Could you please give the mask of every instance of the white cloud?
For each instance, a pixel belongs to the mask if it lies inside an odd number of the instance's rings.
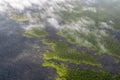
[[[59,25],[57,20],[53,18],[49,18],[47,21],[54,27],[57,29],[61,28],[60,27],[60,25]]]
[[[4,6],[2,5],[8,5],[8,4],[15,9],[23,10],[27,7],[32,7],[32,4],[39,5],[40,7],[44,7],[43,4],[48,3],[48,4],[52,4],[53,5],[55,3],[59,2],[63,2],[66,0],[0,0],[0,9],[3,8],[4,10]]]
[[[35,8],[41,9],[45,9],[44,10],[43,12],[40,12],[41,10],[36,13],[39,14],[42,20],[43,19],[47,18],[47,16],[49,16],[52,18],[48,19],[47,23],[48,21],[52,26],[56,28],[60,26],[59,25],[56,19],[56,15],[54,13],[55,8],[58,8],[59,6],[60,5],[56,3],[66,2],[64,1],[66,0],[0,0],[0,13],[5,12],[9,14],[15,14],[11,12],[14,10],[11,10],[9,6],[10,6],[14,9],[16,9],[20,11],[24,10],[26,8],[30,8],[34,7],[33,4],[39,6]],[[29,28],[34,26],[41,25],[37,23],[35,24],[36,25],[32,24],[38,20],[32,18],[34,17],[34,18],[36,17],[32,15],[35,15],[35,12],[32,13],[28,11],[27,11],[23,14],[29,18],[29,26],[27,27],[23,27],[25,28]],[[43,24],[45,23],[40,23]],[[46,22],[45,20],[44,22]],[[37,15],[36,16],[37,18]]]

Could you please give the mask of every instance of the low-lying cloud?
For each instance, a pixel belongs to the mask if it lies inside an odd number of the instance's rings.
[[[43,7],[43,5],[47,3],[47,4],[51,4],[51,5],[56,3],[59,2],[63,2],[66,0],[0,0],[0,11],[2,11],[6,10],[6,8],[12,7],[12,8],[20,10],[23,10],[28,7],[32,7],[33,3],[35,5],[41,6],[39,7]]]

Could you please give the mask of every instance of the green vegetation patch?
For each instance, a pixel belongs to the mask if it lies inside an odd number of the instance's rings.
[[[48,34],[46,31],[40,28],[32,28],[30,29],[29,29],[24,32],[24,36],[30,38],[37,37],[38,38],[47,36]]]
[[[68,28],[64,29],[63,31],[56,33],[59,35],[63,37],[70,43],[74,44],[78,44],[86,47],[93,50],[101,50],[99,44],[100,41],[98,40],[101,40],[101,37],[106,35],[102,35],[100,32],[100,30],[95,30],[91,31],[88,29],[82,31],[80,30],[72,30]],[[101,51],[104,52],[106,51]]]
[[[94,30],[94,29],[90,31],[89,29],[82,31],[80,30],[76,31],[78,30],[65,29],[64,30],[58,33],[57,34],[63,37],[70,43],[74,44],[78,44],[88,48],[89,49],[96,51],[96,53],[101,54],[109,54],[115,56],[120,57],[120,42],[117,40],[116,40],[114,36],[110,34],[105,30],[101,30],[97,29]]]
[[[66,76],[66,80],[113,80],[111,75],[109,73],[102,71],[88,70],[84,70],[74,69],[72,70],[68,70],[68,75]]]
[[[73,3],[75,3],[75,4],[72,5],[75,7],[71,9],[69,9],[69,8],[65,10],[60,10],[58,14],[61,18],[63,21],[68,23],[81,21],[82,16],[83,17],[87,17],[94,21],[96,23],[92,26],[99,27],[100,27],[101,22],[104,22],[110,25],[111,27],[108,27],[110,28],[112,27],[113,29],[120,31],[120,26],[119,28],[120,22],[119,23],[120,19],[120,12],[119,8],[120,8],[119,4],[120,2],[119,2],[112,0],[111,1],[111,2],[104,0],[105,1],[101,0],[103,1],[99,0],[101,1],[96,1],[96,3],[94,4],[88,5],[83,4],[86,3],[84,1],[82,6],[82,4],[78,4],[78,2],[76,5],[76,2],[77,1],[73,1]]]
[[[55,68],[58,75],[61,76],[67,75],[67,67],[64,66],[64,64],[59,64],[55,62],[51,61],[45,61],[42,65],[42,66],[46,67],[50,66],[49,67]]]
[[[119,74],[118,76],[113,76],[110,74],[101,70],[97,70],[99,71],[84,69],[86,70],[74,69],[70,69],[66,66],[64,64],[60,64],[50,61],[45,61],[43,64],[44,67],[50,67],[55,68],[58,75],[59,76],[55,79],[58,80],[119,80],[120,78]]]
[[[72,48],[68,48],[68,47],[65,43],[57,41],[45,40],[44,39],[44,43],[51,46],[52,48],[52,50],[50,51],[46,51],[44,54],[44,59],[47,60],[55,59],[56,60],[63,61],[71,63],[80,64],[88,64],[96,66],[102,66],[94,59],[95,58],[91,56],[91,55],[81,51],[80,53],[78,50]]]
[[[18,21],[22,22],[20,21],[26,21],[30,19],[25,15],[19,14],[20,15],[15,14],[11,14],[10,17],[14,20]]]
[[[108,53],[112,55],[120,58],[120,42],[117,40],[116,40],[114,36],[108,36],[104,38],[103,37],[102,43],[105,44],[105,48],[109,49],[108,50]]]

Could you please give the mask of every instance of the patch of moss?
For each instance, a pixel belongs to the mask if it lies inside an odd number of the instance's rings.
[[[119,28],[120,22],[119,23],[120,19],[119,15],[120,17],[120,12],[119,7],[120,9],[119,2],[117,4],[117,1],[111,1],[114,3],[108,4],[111,2],[107,2],[107,4],[105,0],[104,1],[103,0],[101,4],[101,1],[99,4],[99,1],[94,4],[88,5],[82,5],[80,4],[76,5],[72,5],[75,7],[71,10],[67,9],[69,10],[58,11],[60,12],[58,13],[61,18],[64,22],[68,22],[68,23],[80,21],[81,17],[87,17],[94,21],[95,23],[96,24],[92,26],[99,27],[101,22],[105,22],[109,24],[109,26],[110,24],[112,28],[118,31],[120,31],[120,26]],[[95,11],[91,11],[92,7]],[[108,22],[111,21],[112,21],[112,24]],[[104,3],[105,1],[105,5]],[[85,7],[85,11],[84,9]],[[115,6],[117,7],[114,7]]]
[[[14,20],[18,21],[22,22],[20,21],[26,21],[30,19],[28,17],[24,15],[20,15],[19,13],[19,15],[15,14],[11,14],[10,17]]]
[[[115,39],[115,37],[104,30],[100,30],[96,29],[87,33],[88,32],[83,31],[83,32],[67,29],[64,29],[64,30],[56,34],[58,34],[58,35],[63,37],[70,43],[74,44],[78,44],[88,48],[89,49],[96,51],[96,53],[101,54],[107,54],[115,56],[120,57],[120,43],[119,41]]]
[[[120,57],[120,42],[116,40],[114,36],[109,36],[111,35],[108,36],[102,39],[104,40],[102,41],[104,45],[105,43],[105,47],[108,49],[108,53],[114,56],[119,57]]]
[[[49,34],[47,32],[40,28],[32,28],[27,30],[26,30],[23,35],[26,37],[30,38],[37,37],[38,38],[47,36]]]
[[[97,50],[99,47],[97,41],[96,33],[92,32],[90,32],[90,33],[78,31],[69,29],[65,29],[62,31],[57,33],[58,35],[63,37],[70,43],[75,44],[79,44],[79,45],[87,47],[87,48]],[[87,35],[85,34],[87,33]]]
[[[101,70],[97,70],[99,71],[84,69],[86,70],[74,69],[70,69],[66,66],[64,64],[60,64],[50,61],[45,61],[43,64],[44,67],[51,67],[55,69],[58,75],[56,79],[57,80],[119,80],[120,78],[119,74],[118,76],[113,76],[110,74]]]
[[[52,50],[50,51],[46,51],[44,54],[44,59],[47,60],[55,59],[56,60],[63,61],[71,63],[80,64],[88,64],[96,66],[100,66],[102,65],[98,63],[94,58],[94,57],[91,56],[91,55],[84,52],[80,52],[77,50],[72,48],[68,48],[68,47],[65,43],[57,41],[45,40],[44,39],[44,43],[51,46],[52,48]]]
[[[57,74],[61,77],[65,75],[67,75],[67,66],[66,68],[63,64],[59,64],[52,61],[45,61],[42,65],[42,66],[47,67],[48,67],[48,66],[56,69]]]
[[[82,70],[82,71],[78,69],[74,69],[72,70],[68,70],[68,75],[66,76],[66,80],[112,80],[112,76],[108,73],[103,71],[99,71],[89,70]]]

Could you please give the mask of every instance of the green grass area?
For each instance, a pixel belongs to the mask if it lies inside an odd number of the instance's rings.
[[[107,2],[103,0],[102,1],[98,1],[98,3],[93,4],[86,6],[88,5],[77,4],[79,5],[74,5],[74,9],[71,10],[61,11],[60,16],[62,20],[69,23],[70,24],[64,25],[68,27],[66,28],[65,26],[65,29],[58,33],[57,33],[58,35],[63,37],[70,43],[74,44],[78,44],[82,46],[87,47],[87,48],[95,51],[96,53],[101,54],[107,53],[108,54],[115,56],[120,57],[120,42],[116,40],[115,41],[115,37],[107,32],[108,31],[103,29],[112,29],[114,31],[120,31],[120,26],[119,28],[120,22],[120,11],[119,9],[120,7],[117,2],[113,1],[111,2]],[[76,27],[76,24],[78,29],[79,30],[75,30],[71,29],[72,26],[72,28]],[[96,10],[95,12],[90,9],[94,9]],[[116,5],[116,7],[113,6]],[[72,22],[73,22],[72,25],[71,22]],[[73,23],[75,24],[74,26]],[[109,3],[111,4],[108,4]]]
[[[32,28],[27,30],[26,30],[23,35],[26,37],[31,38],[37,37],[38,38],[47,36],[48,34],[46,31],[40,28]]]
[[[102,43],[105,44],[105,48],[109,49],[108,50],[108,53],[114,56],[119,57],[120,57],[120,42],[117,40],[116,40],[114,36],[108,36],[104,38],[103,37]]]
[[[59,35],[65,38],[68,42],[73,44],[77,44],[87,47],[87,48],[97,50],[99,48],[98,44],[97,39],[98,36],[96,36],[96,32],[92,31],[88,33],[85,31],[84,32],[80,31],[73,30],[69,29],[64,29],[63,31],[56,33]],[[86,33],[87,33],[87,34],[86,35]]]
[[[94,7],[89,6],[77,5],[78,6],[74,5],[75,6],[72,10],[71,12],[71,10],[61,11],[59,12],[61,13],[58,13],[61,18],[64,22],[70,22],[68,23],[72,22],[81,21],[79,20],[83,17],[88,17],[93,20],[95,21],[95,25],[93,26],[99,26],[99,22],[104,21],[106,21],[108,19],[108,15],[106,11],[105,10]],[[96,9],[96,12],[95,12],[91,10],[90,11],[90,7],[92,9]],[[83,9],[86,8],[86,10]]]
[[[94,57],[91,56],[91,55],[81,51],[81,52],[75,49],[71,48],[68,47],[64,42],[54,41],[48,40],[44,40],[44,44],[46,44],[52,47],[52,50],[50,51],[46,51],[44,54],[44,59],[47,60],[55,59],[56,60],[63,61],[71,63],[80,64],[89,64],[95,66],[100,66],[102,65],[98,63],[94,58]]]
[[[119,74],[118,76],[113,76],[110,74],[106,72],[102,71],[88,70],[82,70],[82,71],[78,69],[72,69],[74,70],[69,70],[68,73],[67,77],[66,75],[66,80],[119,80],[120,78]]]
[[[64,29],[64,30],[58,33],[57,34],[63,37],[69,42],[73,44],[78,44],[88,48],[89,49],[96,51],[96,53],[101,54],[107,53],[108,54],[115,56],[120,57],[120,42],[116,40],[114,36],[109,34],[109,33],[104,30],[102,30],[96,29],[87,33],[86,31],[77,31],[68,29]]]
[[[73,38],[74,37],[73,35],[73,34],[68,33],[68,31],[72,33],[74,33],[70,31],[72,30],[68,30],[64,29],[62,32],[58,32],[57,35],[60,36],[64,37],[69,43],[76,44],[76,40],[77,39]],[[72,38],[71,36],[72,36],[73,36]]]
[[[113,76],[110,74],[101,70],[97,70],[99,71],[84,69],[86,70],[74,69],[70,69],[66,66],[64,64],[60,64],[50,61],[45,61],[43,64],[44,67],[51,67],[55,69],[58,75],[56,79],[57,80],[119,80],[120,78],[119,74],[118,76]]]
[[[20,21],[26,21],[30,19],[28,17],[24,15],[20,15],[19,13],[19,15],[15,14],[11,14],[10,17],[14,20],[18,21],[22,22]]]
[[[114,1],[108,2],[106,2],[106,0],[102,1],[98,1],[98,3],[93,4],[89,5],[75,4],[73,9],[69,10],[70,9],[66,10],[63,10],[59,11],[58,15],[59,15],[64,22],[68,23],[81,21],[81,18],[86,17],[87,17],[94,21],[96,23],[91,26],[97,27],[100,27],[100,23],[103,22],[104,22],[110,25],[113,29],[118,30],[120,31],[120,26],[119,28],[120,22],[119,23],[120,19],[120,11],[119,9],[120,7],[118,3]],[[112,24],[108,22],[111,21],[112,21]],[[94,9],[95,11],[95,12],[91,10]],[[86,25],[89,26],[91,25]],[[114,3],[111,3],[112,2]]]
[[[59,76],[63,76],[67,74],[67,67],[64,66],[64,64],[59,64],[52,61],[45,61],[42,65],[42,66],[46,67],[50,66],[49,67],[55,68],[57,73]]]
[[[60,16],[63,20],[65,22],[70,22],[79,20],[82,15],[81,15],[79,11],[79,13],[75,12],[63,11],[61,11],[59,15],[60,15]]]
[[[37,15],[35,12],[32,16],[28,16],[27,14],[20,13],[22,14],[10,13],[9,15],[11,19],[12,19],[19,22],[27,21],[32,20],[39,20],[41,17],[38,12]]]

